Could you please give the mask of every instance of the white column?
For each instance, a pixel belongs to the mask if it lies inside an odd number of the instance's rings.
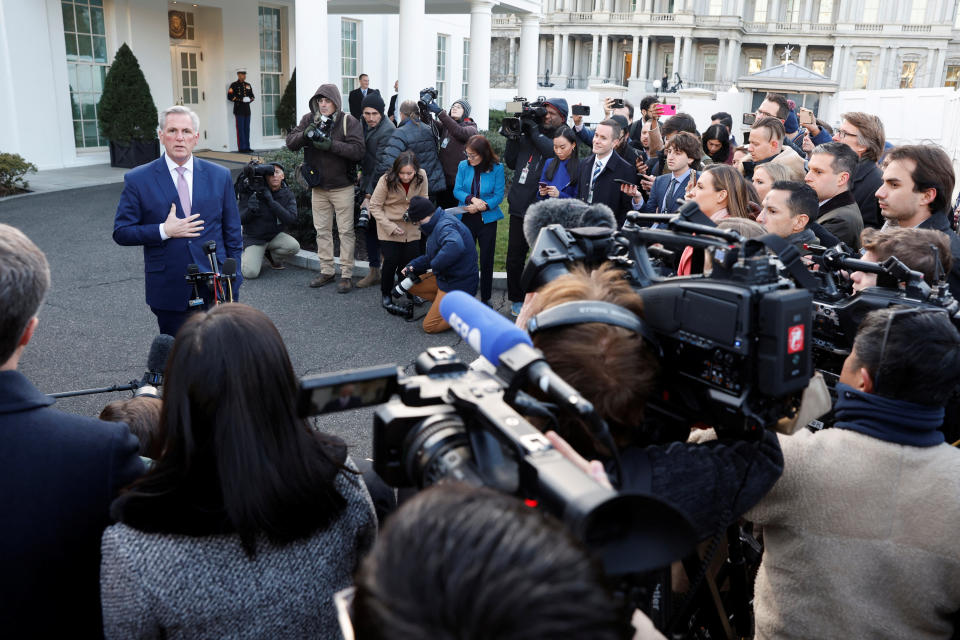
[[[590,60],[588,77],[595,78],[598,76],[599,62],[599,44],[600,36],[597,34],[593,34],[592,51]]]
[[[878,89],[882,89],[886,88],[886,83],[888,56],[888,47],[885,46],[881,48],[879,60],[879,64],[873,85],[873,88]]]
[[[609,56],[610,46],[609,37],[602,35],[600,49],[601,53],[600,58],[600,63],[598,75],[603,83],[609,78],[609,66],[610,54]]]
[[[538,42],[537,75],[540,76],[545,72],[548,64],[546,53],[547,45],[546,39],[538,37]]]
[[[812,10],[813,0],[804,0],[802,15],[802,22],[812,22]]]
[[[628,84],[630,79],[636,78],[639,64],[638,56],[639,52],[639,36],[635,35],[633,37],[631,61],[631,66],[625,84]]]
[[[649,36],[644,36],[642,40],[641,53],[639,64],[637,71],[636,77],[646,80],[649,76],[648,70],[649,48]]]
[[[716,65],[715,77],[714,82],[721,83],[726,81],[725,65],[727,52],[725,40],[721,38],[718,42],[718,51]]]
[[[561,45],[561,62],[560,71],[557,76],[558,80],[558,85],[562,90],[568,87],[568,80],[571,74],[570,66],[571,62],[572,45],[569,34],[563,34]]]
[[[943,75],[945,71],[945,64],[947,51],[945,47],[938,50],[936,68],[934,72],[934,82],[932,86],[939,87],[943,85]]]
[[[495,3],[491,0],[471,0],[470,29],[470,50],[468,75],[469,87],[469,100],[479,107],[471,112],[471,116],[477,123],[478,129],[483,130],[489,127],[488,110],[490,90],[490,64],[492,21],[492,8]]]
[[[561,37],[559,33],[555,33],[553,37],[553,51],[551,73],[551,78],[553,79],[564,74],[561,66],[561,56],[562,50],[561,41]]]
[[[934,80],[935,82],[935,67],[936,59],[933,49],[928,49],[927,52],[926,77],[925,79],[928,87],[935,87]]]
[[[805,66],[806,64],[807,44],[801,44],[797,64],[801,66]]]
[[[405,56],[409,55],[412,60],[427,61],[431,64],[399,64],[399,84],[398,107],[403,100],[417,100],[420,88],[434,85],[436,68],[434,48],[425,28],[425,0],[399,0],[399,51],[403,51]],[[298,77],[298,89],[300,84]]]
[[[578,83],[582,76],[581,69],[583,42],[581,38],[575,38],[573,46],[574,48],[573,62],[572,79]],[[576,89],[576,84],[572,84]]]
[[[298,117],[309,109],[308,105],[316,90],[322,84],[331,82],[328,60],[327,44],[328,23],[327,0],[296,0],[295,7],[296,62],[298,79],[297,86],[297,111]]]
[[[837,81],[840,64],[840,59],[844,45],[834,45],[833,56],[831,62],[831,80]]]
[[[765,63],[764,68],[768,68],[772,66],[773,62],[774,44],[769,42],[767,45]]]
[[[768,4],[767,23],[780,22],[780,0],[768,0]]]
[[[737,80],[739,73],[740,45],[732,38],[728,40],[728,74],[731,84],[734,84]]]
[[[508,75],[515,77],[517,68],[516,64],[517,48],[517,39],[511,37],[509,40],[509,64]]]
[[[537,60],[539,33],[539,16],[535,14],[523,14],[521,18],[521,24],[518,71],[518,95],[534,101],[537,95]]]
[[[682,39],[678,36],[674,36],[673,64],[668,81],[668,86],[673,85],[675,81],[675,77],[673,74],[677,73],[680,69],[680,54]]]
[[[683,52],[682,57],[683,61],[682,65],[681,78],[688,81],[691,74],[691,62],[694,54],[693,51],[693,37],[685,37],[683,44]]]

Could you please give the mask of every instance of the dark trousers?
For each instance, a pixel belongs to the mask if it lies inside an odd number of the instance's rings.
[[[441,207],[445,208],[450,208],[457,207],[459,203],[455,197],[454,197],[452,188],[436,193],[436,204]]]
[[[377,226],[376,221],[371,217],[366,230],[366,246],[368,263],[371,268],[379,268],[381,263],[380,256],[381,248],[377,233]]]
[[[529,250],[523,231],[523,218],[513,215],[509,215],[509,230],[506,263],[508,298],[511,302],[523,302],[525,295],[521,283],[521,278]]]
[[[177,311],[167,310],[149,307],[157,318],[159,333],[175,336],[183,324],[194,314],[206,311],[213,308],[215,303],[212,289],[208,288],[205,284],[199,284],[197,290],[204,301],[204,305]],[[238,290],[234,283],[232,291],[234,301],[239,301]]]
[[[235,115],[236,122],[238,145],[238,151],[245,151],[250,149],[249,142],[249,136],[251,116]]]
[[[380,241],[380,248],[383,258],[381,277],[381,292],[384,296],[389,295],[394,285],[394,276],[401,277],[400,272],[412,260],[421,254],[419,241],[404,242],[386,241]]]
[[[479,248],[480,272],[480,293],[482,301],[487,301],[491,298],[494,257],[496,241],[496,230],[497,222],[483,223],[482,214],[475,214],[464,214],[462,220],[470,231]]]

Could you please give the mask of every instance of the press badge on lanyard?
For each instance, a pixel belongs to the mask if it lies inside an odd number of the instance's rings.
[[[448,145],[449,141],[449,137],[445,137],[442,141],[440,147],[441,149],[445,149]]]
[[[529,166],[533,159],[533,155],[531,154],[526,165],[521,172],[518,180],[518,184],[525,184],[528,176],[529,170]]]

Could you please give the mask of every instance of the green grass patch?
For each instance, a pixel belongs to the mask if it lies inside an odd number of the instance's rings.
[[[505,217],[497,222],[496,247],[494,261],[494,272],[505,272],[505,266],[507,251],[509,232],[509,220],[508,205],[505,199],[500,207],[503,212]]]

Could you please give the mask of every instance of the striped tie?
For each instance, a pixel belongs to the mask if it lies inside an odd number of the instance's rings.
[[[591,179],[590,186],[589,196],[588,200],[592,205],[593,199],[594,183],[601,172],[603,167],[602,163],[597,159],[595,166]]]

